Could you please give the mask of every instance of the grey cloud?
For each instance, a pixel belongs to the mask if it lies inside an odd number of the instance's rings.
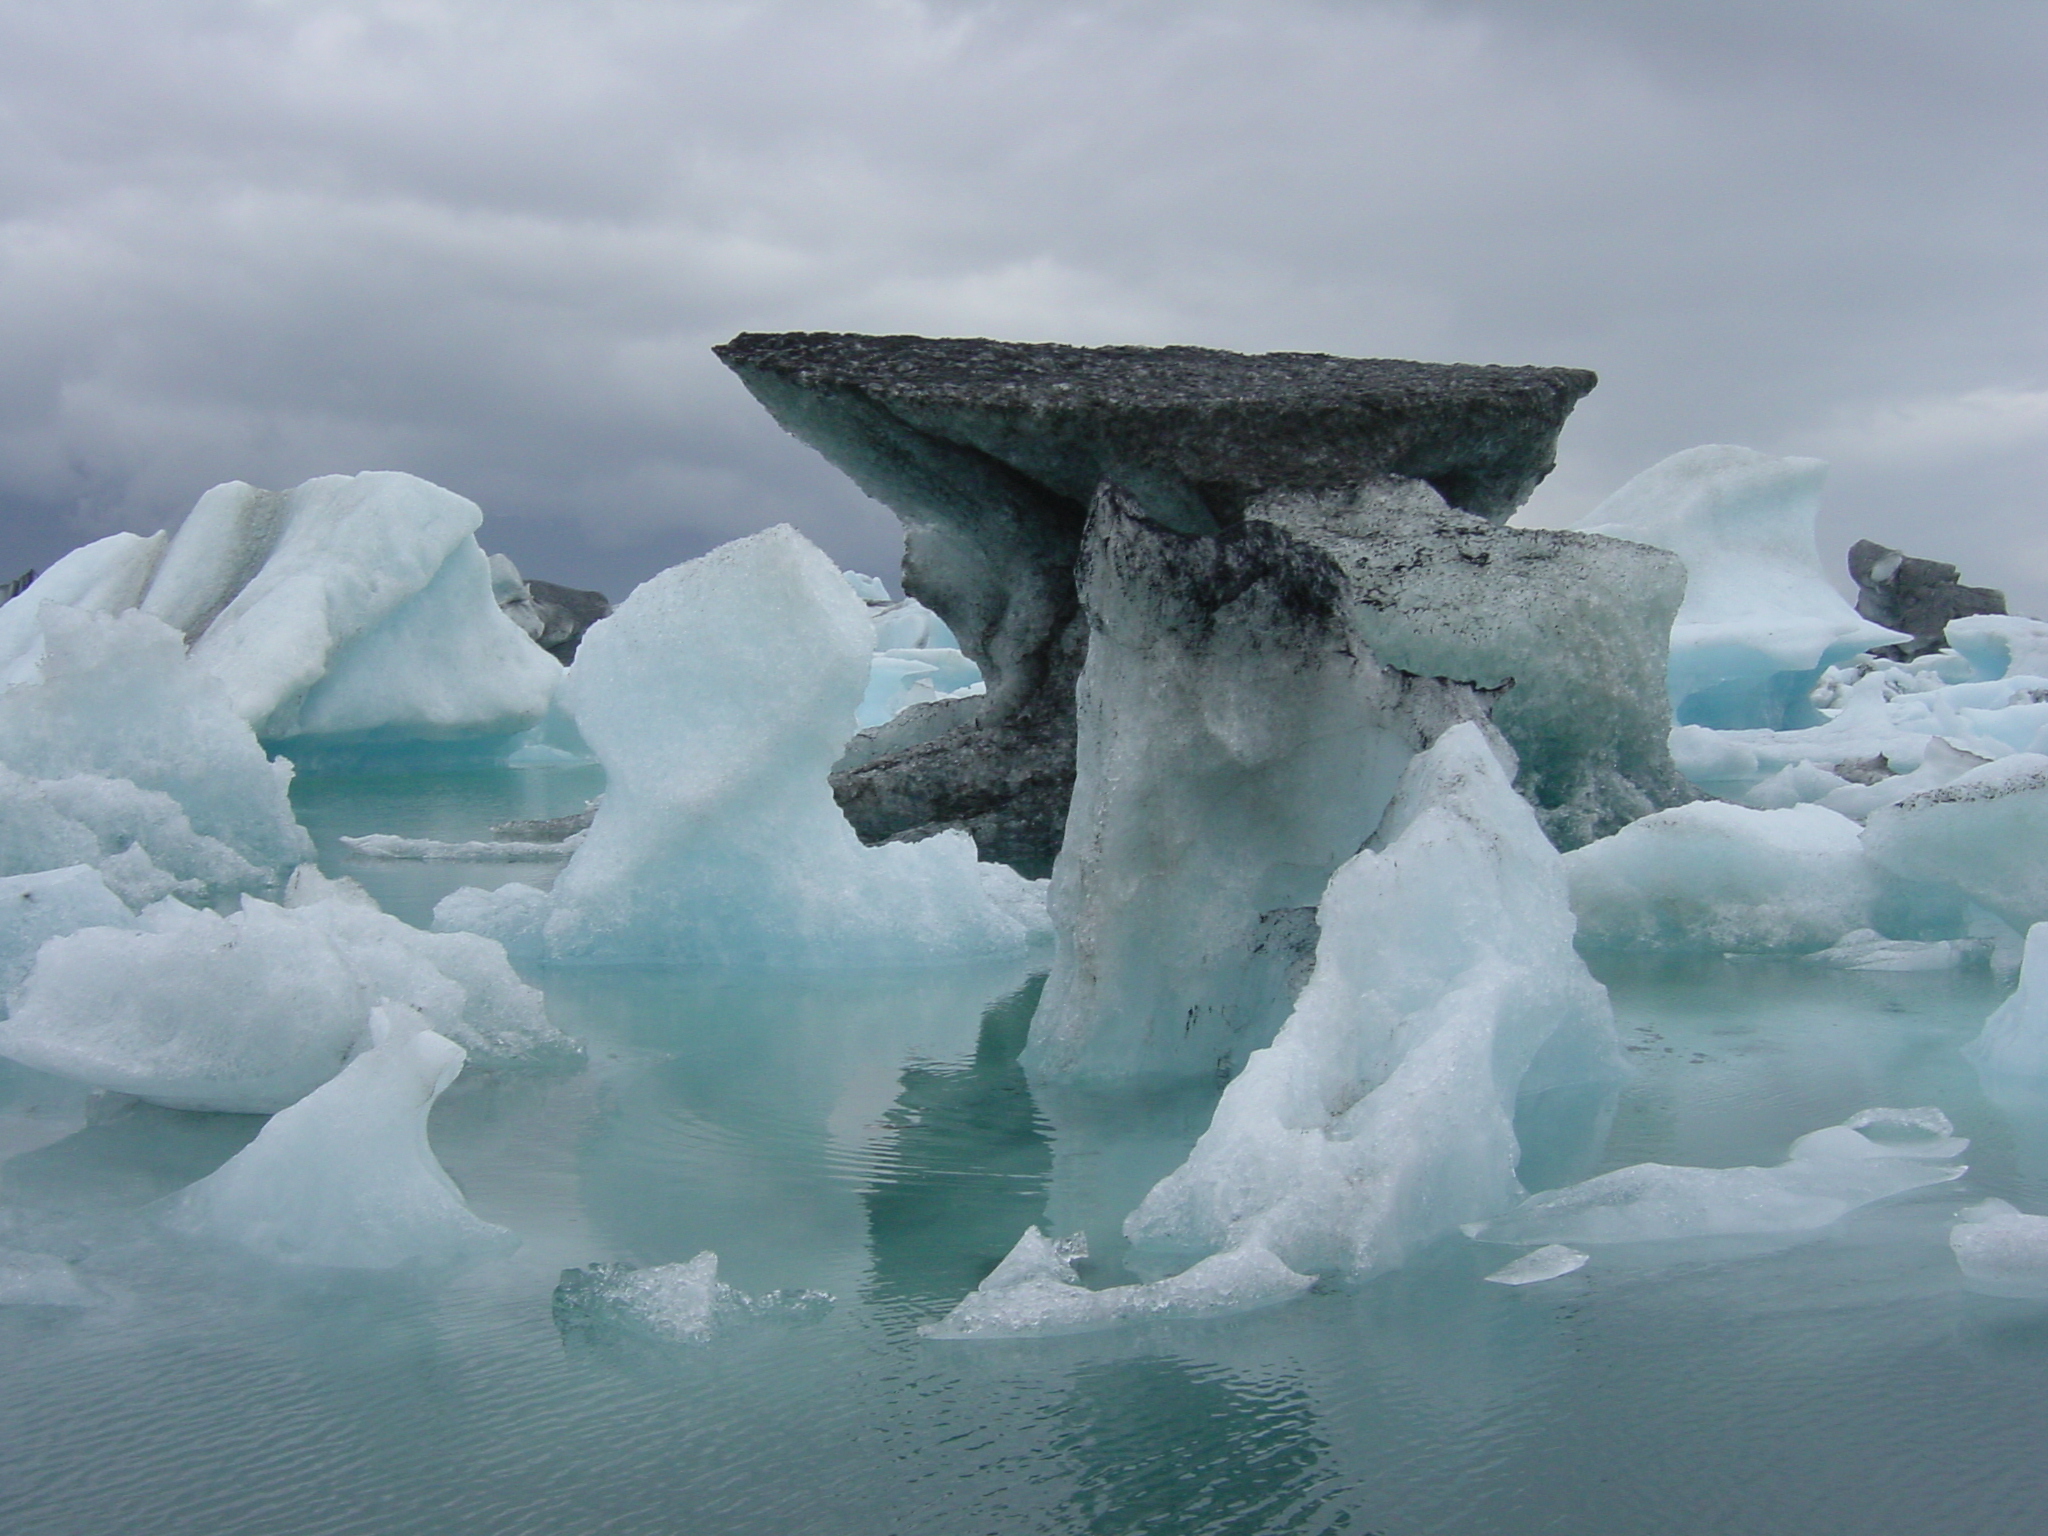
[[[629,4],[103,3],[7,11],[0,37],[0,564],[38,562],[87,535],[172,522],[208,483],[377,467],[411,468],[482,502],[490,539],[539,575],[611,588],[766,521],[793,519],[849,564],[892,562],[894,521],[773,427],[707,352],[740,328],[895,330],[1592,365],[1604,382],[1576,416],[1540,511],[1564,519],[1661,455],[1706,440],[1834,456],[1827,544],[1865,533],[1949,560],[2048,612],[2048,542],[2036,531],[2048,438],[2021,406],[2001,428],[1890,451],[1900,428],[2043,388],[2042,60],[2048,19],[2035,5],[1470,2],[917,3],[895,0]]]

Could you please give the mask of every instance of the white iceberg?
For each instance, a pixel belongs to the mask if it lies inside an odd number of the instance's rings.
[[[863,847],[835,803],[826,776],[850,736],[869,673],[872,634],[865,608],[823,554],[786,525],[737,541],[649,580],[585,636],[564,690],[564,703],[607,770],[607,793],[583,842],[552,888],[537,945],[550,961],[856,965],[949,960],[1016,950],[1030,937],[1011,900],[1020,878],[978,866],[972,839],[952,831],[916,843]],[[519,933],[523,949],[538,906],[529,887],[499,896],[459,892],[437,909],[436,926]]]
[[[1964,1048],[1964,1053],[1990,1088],[2011,1080],[2048,1080],[2048,922],[2038,923],[2027,931],[2017,989],[1987,1020],[1979,1037]]]
[[[87,927],[128,926],[134,921],[127,906],[91,865],[77,865],[0,878],[0,1003],[29,973],[45,941]]]
[[[1136,1321],[1182,1320],[1226,1315],[1277,1304],[1301,1295],[1313,1285],[1313,1277],[1294,1272],[1267,1251],[1254,1245],[1211,1256],[1181,1273],[1158,1281],[1092,1290],[1079,1283],[1067,1245],[1055,1244],[1036,1227],[1027,1229],[1005,1259],[943,1319],[919,1328],[924,1337],[942,1340],[988,1340],[1090,1332]]]
[[[1540,1283],[1572,1273],[1584,1267],[1589,1260],[1587,1253],[1559,1244],[1551,1244],[1536,1249],[1483,1277],[1487,1282],[1516,1287]]]
[[[215,892],[252,886],[277,877],[312,855],[311,839],[295,821],[288,797],[291,766],[268,758],[247,725],[231,708],[218,681],[188,661],[176,631],[138,611],[109,615],[46,604],[39,612],[41,649],[33,675],[0,692],[0,765],[43,786],[35,791],[49,809],[84,826],[97,839],[113,837],[139,845],[177,878],[191,878]],[[100,861],[81,846],[61,863]],[[57,784],[82,777],[121,784]],[[10,779],[7,794],[27,793]],[[0,849],[13,833],[0,830]]]
[[[237,712],[267,741],[310,736],[356,739],[431,739],[504,735],[523,730],[543,717],[562,670],[496,604],[490,564],[473,536],[483,517],[475,503],[408,474],[370,472],[320,477],[280,494],[235,482],[206,492],[173,538],[140,606],[186,633],[194,660],[221,679]]]
[[[475,1216],[430,1149],[427,1129],[430,1107],[463,1068],[464,1051],[453,1042],[421,1026],[408,1011],[377,1008],[369,1018],[372,1045],[326,1083],[273,1117],[251,1143],[215,1172],[173,1197],[168,1217],[176,1227],[229,1241],[267,1258],[303,1264],[349,1268],[390,1268],[412,1260],[437,1261],[515,1246],[514,1235]]]
[[[1861,829],[1850,819],[1812,804],[1764,811],[1720,802],[1700,802],[1647,816],[1612,836],[1563,856],[1582,946],[1590,948],[1646,948],[1714,953],[1808,951],[1824,949],[1852,930],[1869,928],[1883,876],[1864,853]]]
[[[43,610],[49,605],[102,614],[117,613],[136,605],[164,551],[165,534],[144,537],[129,533],[117,533],[69,552],[37,577],[25,590],[0,606],[0,687],[7,687],[31,677],[43,649]]]
[[[546,1020],[541,996],[514,975],[501,948],[474,934],[425,934],[381,912],[361,892],[307,870],[296,879],[286,907],[246,897],[240,910],[226,916],[167,900],[145,910],[130,926],[86,927],[44,942],[0,1029],[0,1054],[28,1066],[177,1108],[260,1113],[281,1110],[329,1080],[366,1044],[365,1017],[380,1002],[407,1008],[496,1063],[574,1049]]]
[[[1418,1246],[1518,1199],[1514,1103],[1541,1054],[1558,1082],[1616,1073],[1608,997],[1576,954],[1561,862],[1476,724],[1456,726],[1411,765],[1374,845],[1338,869],[1324,898],[1314,973],[1272,1045],[1251,1055],[1184,1164],[1159,1183],[1124,1224],[1133,1243],[1175,1250],[1263,1249],[1294,1270],[1366,1277],[1397,1265]]]
[[[1820,460],[1776,457],[1737,447],[1711,444],[1677,453],[1635,476],[1579,523],[1579,530],[1650,544],[1677,553],[1687,564],[1687,593],[1672,630],[1669,681],[1674,716],[1680,724],[1781,729],[1819,723],[1806,697],[1822,671],[1860,652],[1911,638],[1861,618],[1822,574],[1814,535],[1824,464]]]
[[[1845,1122],[1798,1137],[1784,1163],[1770,1167],[1707,1168],[1646,1163],[1620,1168],[1575,1185],[1534,1195],[1507,1214],[1467,1229],[1486,1242],[1591,1245],[1799,1233],[1826,1227],[1856,1208],[1914,1189],[1957,1179],[1968,1169],[1950,1161],[1968,1148],[1939,1109],[1875,1109],[1861,1111]]]
[[[1950,884],[2021,932],[2048,918],[2048,755],[2018,752],[1973,768],[1940,787],[1922,791],[1870,813],[1863,842],[1872,860],[1903,879]]]

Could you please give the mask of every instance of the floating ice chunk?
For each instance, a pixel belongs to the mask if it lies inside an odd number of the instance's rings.
[[[1292,1299],[1312,1287],[1314,1278],[1294,1272],[1265,1249],[1251,1245],[1208,1257],[1181,1273],[1159,1281],[1092,1290],[1079,1283],[1068,1254],[1036,1228],[1028,1228],[1003,1262],[943,1319],[919,1328],[924,1337],[945,1340],[985,1340],[1088,1332],[1133,1321],[1200,1318],[1247,1311]]]
[[[1863,822],[1875,811],[1929,789],[1939,788],[1991,760],[1938,736],[1929,738],[1923,748],[1919,768],[1868,783],[1849,783],[1818,798],[1820,805]]]
[[[1959,1178],[1968,1169],[1948,1160],[1968,1149],[1938,1109],[1866,1109],[1842,1124],[1808,1133],[1793,1142],[1787,1162],[1773,1167],[1702,1168],[1645,1163],[1618,1169],[1575,1185],[1536,1194],[1502,1217],[1467,1229],[1482,1240],[1509,1243],[1605,1244],[1803,1232],[1828,1226],[1853,1209],[1906,1191]]]
[[[269,760],[247,725],[232,711],[218,681],[187,661],[180,636],[161,622],[137,611],[111,616],[46,605],[41,613],[44,652],[34,680],[0,691],[0,763],[24,777],[47,782],[90,776],[166,796],[184,816],[182,830],[161,801],[142,802],[116,788],[44,790],[64,814],[108,833],[126,829],[164,866],[217,889],[245,888],[251,877],[267,879],[312,856],[311,840],[294,819],[287,795],[291,765]],[[205,849],[189,840],[194,836],[226,847]],[[62,862],[94,861],[81,854]]]
[[[559,841],[541,842],[506,840],[450,842],[410,838],[386,834],[371,834],[358,837],[343,836],[338,841],[352,852],[363,857],[380,860],[442,862],[515,863],[553,862],[568,859],[582,841],[581,833]]]
[[[1843,935],[1832,947],[1803,956],[1807,962],[1847,970],[1901,972],[1950,970],[1964,965],[1987,962],[1993,949],[1989,940],[1972,938],[1958,940],[1912,941],[1890,940],[1871,929],[1859,929]]]
[[[411,1260],[440,1260],[515,1246],[514,1235],[475,1216],[432,1152],[427,1138],[428,1111],[465,1063],[461,1046],[419,1025],[407,1011],[378,1008],[370,1015],[371,1048],[356,1057],[334,1078],[278,1114],[232,1160],[173,1199],[169,1219],[182,1228],[226,1239],[263,1256],[282,1261],[344,1268],[389,1268]]]
[[[931,701],[938,695],[926,680],[937,675],[938,668],[922,660],[878,652],[872,659],[866,692],[856,712],[856,724],[863,729],[880,725],[914,703]]]
[[[718,1254],[707,1249],[686,1262],[641,1268],[626,1264],[595,1264],[586,1269],[565,1271],[552,1299],[555,1321],[563,1333],[602,1333],[616,1328],[667,1342],[701,1343],[708,1340],[723,1326],[744,1318],[803,1318],[817,1316],[831,1305],[833,1298],[824,1292],[780,1290],[752,1297],[718,1280]]]
[[[177,1108],[261,1113],[283,1109],[331,1078],[364,1044],[364,1017],[380,1001],[407,1006],[493,1063],[574,1051],[547,1022],[540,994],[519,981],[498,946],[473,934],[425,934],[379,911],[362,893],[308,871],[295,879],[288,907],[248,898],[228,917],[165,900],[144,912],[133,927],[89,927],[45,942],[0,1029],[0,1053],[26,1065]]]
[[[607,771],[607,793],[584,842],[554,885],[541,941],[552,961],[647,961],[817,965],[904,963],[1008,952],[1028,941],[1027,926],[986,894],[971,838],[949,832],[915,843],[863,848],[834,801],[826,776],[852,731],[872,652],[868,615],[827,559],[794,530],[782,526],[725,546],[647,581],[584,638],[563,697]],[[462,920],[492,934],[523,930],[534,912],[530,894],[444,901],[436,925]]]
[[[1874,861],[1903,878],[1949,883],[2021,931],[2048,918],[2048,756],[2026,753],[2003,757],[1963,773],[1948,784],[1915,794],[1871,813],[1863,838]]]
[[[1950,1233],[1949,1244],[1969,1288],[1987,1294],[2028,1299],[2048,1299],[2048,1216],[2025,1214],[2004,1200],[1990,1199],[1964,1209]]]
[[[372,472],[317,478],[281,495],[238,484],[209,491],[182,525],[143,604],[192,634],[192,657],[221,679],[237,712],[267,740],[303,735],[434,737],[512,733],[543,715],[561,669],[498,608],[488,560],[472,537],[483,516],[473,502],[406,474]]]
[[[164,550],[164,533],[145,538],[131,533],[118,533],[69,552],[40,575],[30,586],[0,607],[0,688],[32,678],[43,644],[43,610],[47,604],[107,615],[134,606]]]
[[[1977,680],[1996,680],[2010,677],[2048,678],[2048,624],[2040,620],[2010,615],[1978,615],[1951,620],[1944,632],[1949,645],[1970,667]]]
[[[1614,1071],[1609,1002],[1572,947],[1573,923],[1558,857],[1477,725],[1456,726],[1410,766],[1375,844],[1339,868],[1324,897],[1314,973],[1270,1048],[1253,1053],[1185,1163],[1152,1189],[1124,1226],[1133,1242],[1177,1250],[1267,1249],[1292,1269],[1366,1277],[1398,1264],[1412,1249],[1461,1224],[1498,1212],[1518,1196],[1513,1108],[1523,1078],[1544,1047],[1581,1053],[1589,1072]]]
[[[1740,796],[1740,803],[1755,809],[1781,809],[1806,803],[1825,802],[1834,791],[1850,787],[1846,779],[1814,763],[1803,761],[1787,765]]]
[[[84,1282],[71,1265],[53,1255],[0,1247],[0,1306],[14,1305],[77,1308],[97,1305],[102,1299],[98,1292]]]
[[[2008,1079],[2048,1079],[2048,922],[2038,923],[2027,931],[2017,989],[2003,1004],[1991,1014],[1978,1038],[1965,1047],[1963,1052],[1989,1084]]]
[[[908,649],[925,649],[947,651],[959,655],[959,643],[952,631],[937,614],[914,599],[907,598],[870,612],[875,632],[875,649],[880,652]]]
[[[1484,1277],[1487,1282],[1517,1287],[1544,1282],[1575,1272],[1589,1262],[1589,1254],[1560,1244],[1550,1244],[1526,1254]]]
[[[1563,856],[1583,948],[1651,948],[1711,952],[1803,951],[1824,948],[1849,931],[1870,926],[1870,913],[1881,887],[1880,873],[1865,856],[1859,827],[1847,818],[1812,804],[1766,811],[1717,802],[1700,802],[1647,816],[1614,835]]]
[[[1589,514],[1579,529],[1666,548],[1685,560],[1689,583],[1671,638],[1670,693],[1677,722],[1727,728],[1796,728],[1819,723],[1806,697],[1823,670],[1865,650],[1911,638],[1861,618],[1823,576],[1814,537],[1824,463],[1815,459],[1779,458],[1738,447],[1712,444],[1675,454],[1636,476]]]
[[[0,879],[0,1003],[28,974],[44,941],[88,927],[133,925],[129,909],[90,865],[72,866]]]

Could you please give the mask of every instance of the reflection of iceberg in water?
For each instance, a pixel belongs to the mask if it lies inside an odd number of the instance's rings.
[[[1043,1220],[1053,1160],[1045,1125],[1034,1104],[1018,1058],[1044,982],[1038,975],[986,1010],[972,1059],[962,1064],[912,1064],[901,1073],[901,1093],[883,1119],[884,1144],[876,1152],[874,1173],[863,1194],[874,1261],[868,1299],[913,1305],[921,1312],[953,1303],[977,1285],[1014,1245],[1018,1232]]]

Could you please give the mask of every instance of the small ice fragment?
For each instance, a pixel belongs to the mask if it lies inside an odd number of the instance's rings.
[[[1217,1316],[1272,1305],[1299,1295],[1313,1285],[1313,1278],[1294,1272],[1262,1246],[1245,1246],[1214,1255],[1180,1273],[1159,1281],[1093,1290],[1079,1284],[1071,1261],[1084,1255],[1073,1247],[1073,1238],[1056,1244],[1035,1227],[1027,1229],[1002,1263],[943,1319],[919,1328],[924,1337],[943,1340],[986,1340],[1087,1332],[1141,1319],[1181,1319]]]
[[[52,1255],[0,1247],[0,1306],[15,1305],[58,1307],[85,1307],[95,1305],[101,1298],[78,1277],[72,1266]]]
[[[628,1264],[598,1264],[564,1271],[553,1297],[553,1314],[562,1334],[602,1335],[616,1331],[634,1332],[666,1342],[696,1343],[708,1340],[724,1324],[742,1318],[804,1319],[822,1313],[834,1300],[829,1294],[810,1290],[777,1290],[753,1297],[717,1280],[718,1255],[707,1249],[685,1262],[641,1268]]]
[[[560,840],[545,842],[502,840],[451,842],[380,834],[340,837],[341,844],[355,854],[372,859],[436,862],[513,863],[539,863],[564,861],[572,855],[583,839],[581,832]]]
[[[1550,1244],[1532,1251],[1484,1277],[1488,1282],[1511,1286],[1525,1286],[1560,1277],[1582,1268],[1589,1260],[1588,1254],[1561,1244]]]
[[[2048,1216],[2024,1214],[2004,1200],[1990,1199],[1962,1210],[1958,1224],[1951,1230],[1949,1243],[1969,1288],[1988,1294],[2034,1299],[2048,1299]]]

